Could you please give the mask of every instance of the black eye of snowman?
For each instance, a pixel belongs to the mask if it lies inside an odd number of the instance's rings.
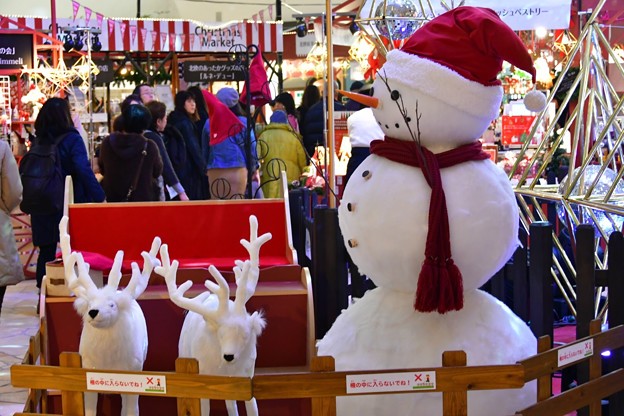
[[[406,117],[406,119],[405,119],[407,123],[411,122],[411,117]]]
[[[397,101],[400,97],[400,94],[398,90],[392,90],[390,96],[393,101]]]

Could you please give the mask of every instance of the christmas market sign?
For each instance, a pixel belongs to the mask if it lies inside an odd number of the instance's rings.
[[[33,34],[12,34],[0,33],[0,70],[21,70],[25,68],[29,69],[33,68],[34,46]]]
[[[245,66],[234,62],[224,61],[217,62],[199,61],[185,61],[183,69],[183,79],[188,82],[204,82],[227,81],[245,81]]]

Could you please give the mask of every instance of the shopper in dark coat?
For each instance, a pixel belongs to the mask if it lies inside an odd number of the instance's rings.
[[[74,202],[79,203],[104,201],[105,195],[93,172],[87,154],[83,139],[74,127],[69,107],[67,100],[59,98],[50,98],[43,105],[35,122],[36,140],[43,142],[57,142],[57,148],[60,155],[62,172],[64,176],[70,175],[72,178],[74,194]],[[59,240],[59,225],[62,215],[62,211],[56,214],[38,215],[31,215],[33,245],[39,247],[39,253],[36,272],[37,287],[41,287],[42,279],[46,272],[45,267],[46,263],[55,259],[57,244]]]
[[[151,124],[151,116],[148,109],[142,105],[131,105],[122,113],[123,123],[123,132],[114,132],[103,140],[100,151],[100,156],[98,162],[103,178],[102,183],[108,202],[143,201],[155,201],[159,199],[158,194],[157,179],[162,174],[163,164],[157,145],[152,141],[145,138],[142,133]],[[134,182],[140,167],[138,178],[130,196],[128,197],[129,191]]]
[[[144,132],[144,136],[155,143],[158,146],[163,163],[162,181],[164,186],[170,187],[176,194],[178,200],[189,200],[189,199],[173,167],[163,140],[162,134],[166,127],[167,121],[166,107],[163,103],[156,101],[152,101],[146,104],[146,105],[152,117],[152,122],[150,128]],[[168,192],[165,188],[165,194],[169,196]]]
[[[208,179],[206,175],[207,167],[206,162],[199,145],[201,132],[197,132],[195,123],[197,120],[196,103],[191,93],[184,91],[179,91],[176,95],[174,100],[175,104],[175,110],[168,115],[168,124],[174,127],[182,135],[186,149],[187,163],[176,170],[178,177],[190,200],[200,200],[208,198]]]
[[[325,119],[323,101],[321,100],[312,106],[307,112],[301,128],[301,132],[308,159],[312,157],[314,154],[316,146],[320,145],[324,145],[324,141]],[[334,101],[334,111],[345,111],[345,106],[338,101]]]
[[[299,120],[300,132],[301,133],[307,111],[315,104],[321,100],[321,96],[319,88],[313,84],[308,84],[303,93],[301,101],[301,105],[297,108],[298,116]]]

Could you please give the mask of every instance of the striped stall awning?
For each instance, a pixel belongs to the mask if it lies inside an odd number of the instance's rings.
[[[102,45],[102,51],[138,51],[215,52],[228,52],[235,45],[258,45],[263,52],[283,52],[282,22],[234,22],[227,24],[207,23],[185,20],[139,19],[122,19],[102,18],[101,21],[94,19],[87,21],[83,19],[57,19],[57,33],[61,34],[63,28],[69,27],[76,28],[86,27],[101,31],[99,38]],[[0,29],[19,29],[50,30],[52,26],[51,18],[6,16],[10,19],[0,19]]]

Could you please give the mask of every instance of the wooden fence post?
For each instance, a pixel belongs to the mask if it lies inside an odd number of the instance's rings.
[[[581,224],[577,227],[576,234],[576,246],[575,257],[577,273],[576,282],[576,291],[577,295],[576,304],[576,340],[589,336],[590,329],[590,323],[594,318],[595,284],[595,249],[594,226],[587,224]],[[565,369],[562,373],[562,391],[567,389],[569,384],[575,379],[578,386],[589,381],[589,362],[582,362],[575,366]],[[578,416],[589,416],[589,408],[586,407],[578,410]]]
[[[551,274],[553,250],[552,235],[552,227],[548,222],[542,221],[536,221],[531,224],[529,234],[530,238],[529,249],[530,262],[529,266],[530,314],[530,327],[536,337],[548,335],[553,339],[553,296],[552,287],[553,279]]]
[[[311,398],[312,412],[312,416],[336,416],[336,397]],[[328,372],[335,371],[335,362],[333,357],[329,356],[323,356],[319,357],[313,357],[310,364],[310,371],[315,372]]]
[[[62,414],[68,416],[84,416],[84,404],[83,391],[61,391],[62,405]],[[81,357],[78,353],[63,352],[60,355],[59,361],[60,367],[82,368]]]
[[[186,397],[177,397],[177,416],[201,416],[201,399]],[[177,373],[194,374],[199,374],[199,366],[197,360],[192,358],[177,358],[175,362],[175,369]]]
[[[614,328],[619,325],[624,325],[624,302],[622,301],[624,294],[624,238],[621,232],[615,232],[610,235],[609,242],[608,276],[609,318],[609,328]],[[609,397],[609,416],[618,416],[624,414],[624,392],[619,392]],[[619,348],[612,351],[609,363],[609,371],[624,367],[624,348]]]
[[[443,399],[443,416],[467,416],[467,390],[463,390],[461,391],[450,391],[442,393]],[[447,367],[466,366],[467,361],[465,351],[444,351],[442,357],[442,363],[443,367]]]
[[[590,381],[601,377],[602,373],[602,357],[599,352],[595,352],[588,361],[588,381]],[[602,405],[600,399],[590,404],[588,408],[589,416],[602,416]],[[595,335],[601,332],[601,320],[597,319],[591,321],[589,327],[589,335]]]
[[[552,374],[549,373],[537,378],[537,402],[545,400],[552,396]],[[550,336],[546,335],[539,338],[537,346],[537,352],[540,353],[547,351],[552,348],[552,342]]]

